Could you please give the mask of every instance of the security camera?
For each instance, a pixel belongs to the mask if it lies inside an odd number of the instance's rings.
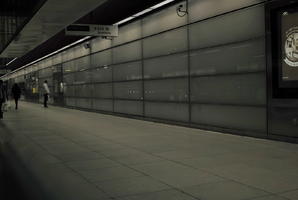
[[[187,7],[189,6],[186,6],[185,10],[184,8],[183,10],[184,6],[183,4],[180,4],[177,8],[176,10],[177,14],[179,17],[184,17],[187,13],[188,15],[188,10]]]
[[[85,49],[89,49],[90,47],[90,43],[86,43],[83,45]]]

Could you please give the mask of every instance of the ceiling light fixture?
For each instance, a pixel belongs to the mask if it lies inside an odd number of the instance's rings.
[[[15,58],[6,64],[6,66],[10,65],[11,63],[15,61],[18,57],[15,57]]]
[[[49,57],[55,54],[62,52],[64,50],[84,41],[89,39],[90,37],[91,39],[91,36],[87,36],[79,40],[75,41],[75,42],[61,48],[51,53],[46,55],[46,56],[40,58],[25,65],[20,68],[17,69],[9,73],[10,74],[25,68],[36,63]]]
[[[164,0],[166,1],[162,1],[162,2],[155,5],[142,11],[135,14],[118,22],[113,25],[120,25],[127,22],[132,20],[133,19],[137,17],[139,17],[143,15],[156,9],[168,4],[175,1],[176,0]]]
[[[125,23],[143,15],[154,10],[170,3],[176,1],[174,0],[166,0],[164,1],[144,10],[133,15],[118,22],[113,25],[119,25]],[[71,44],[64,47],[49,54],[30,63],[25,65],[24,66],[13,71],[8,74],[11,74],[25,68],[36,63],[49,57],[55,54],[62,52],[62,51],[75,45],[91,38],[91,36],[87,36]]]

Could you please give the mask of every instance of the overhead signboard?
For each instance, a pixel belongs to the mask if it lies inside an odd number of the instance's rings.
[[[65,33],[66,35],[81,36],[93,36],[112,37],[117,37],[118,35],[118,26],[116,25],[102,25],[84,24],[74,24],[65,28]]]

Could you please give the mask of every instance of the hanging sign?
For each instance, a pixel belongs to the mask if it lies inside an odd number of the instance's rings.
[[[66,35],[83,36],[93,36],[112,37],[117,37],[118,35],[118,26],[116,25],[102,25],[84,24],[74,24],[65,28],[65,33]]]

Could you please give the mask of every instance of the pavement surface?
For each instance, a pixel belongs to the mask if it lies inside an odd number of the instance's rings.
[[[3,141],[12,143],[15,148],[19,150],[19,156],[27,168],[39,166],[34,173],[41,180],[41,184],[53,183],[48,191],[59,191],[58,195],[64,193],[69,193],[67,198],[78,199],[80,195],[87,199],[145,200],[288,200],[298,200],[298,145],[287,143],[225,134],[208,131],[124,118],[51,106],[46,110],[41,105],[21,102],[17,111],[12,110],[5,114],[4,118],[0,123],[0,135]],[[41,171],[47,169],[46,173]],[[60,185],[54,182],[59,181]]]

